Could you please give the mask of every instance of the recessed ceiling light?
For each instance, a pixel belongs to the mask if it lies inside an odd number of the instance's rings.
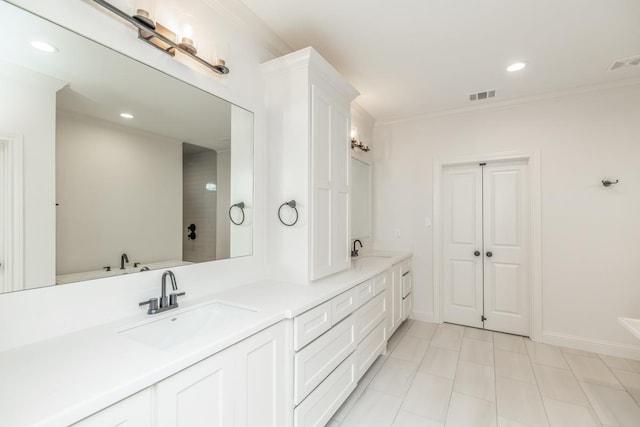
[[[49,53],[53,53],[58,52],[58,49],[54,46],[46,42],[41,41],[37,40],[35,40],[31,42],[31,46],[36,49],[45,52]]]
[[[133,119],[134,116],[132,114],[128,113],[124,112],[126,113],[122,113],[119,115],[123,118],[128,119]]]
[[[525,68],[526,67],[526,63],[522,62],[517,62],[508,66],[506,69],[509,72],[514,72],[519,71]]]

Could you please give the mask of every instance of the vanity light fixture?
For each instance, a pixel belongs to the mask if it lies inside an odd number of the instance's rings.
[[[176,34],[158,22],[154,22],[152,14],[147,10],[140,8],[136,9],[136,12],[132,17],[107,1],[103,0],[92,0],[96,3],[135,26],[138,30],[138,38],[157,48],[170,56],[175,56],[176,51],[178,51],[215,72],[215,73],[224,75],[229,73],[229,69],[226,65],[224,60],[218,58],[213,65],[196,55],[197,51],[195,47],[194,40],[187,34],[192,34],[192,29],[182,34],[180,43],[176,42]]]
[[[35,40],[31,42],[31,46],[35,49],[48,53],[55,53],[59,51],[56,47],[46,42],[38,40]]]
[[[125,119],[133,119],[134,117],[133,115],[129,113],[124,112],[120,114],[121,117]]]
[[[357,135],[358,136],[357,128],[352,128],[351,131],[351,148],[353,149],[357,148],[365,152],[366,152],[370,151],[370,147],[362,142],[363,141],[358,141]]]
[[[516,72],[524,69],[525,68],[527,64],[523,62],[517,62],[508,66],[506,69],[509,72]]]

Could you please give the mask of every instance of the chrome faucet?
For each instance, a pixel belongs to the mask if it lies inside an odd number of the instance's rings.
[[[123,253],[121,256],[121,263],[120,270],[124,270],[125,268],[125,263],[129,263],[129,259],[126,253]]]
[[[149,305],[149,308],[146,314],[155,314],[179,307],[178,306],[177,296],[184,296],[186,292],[172,293],[167,297],[166,286],[166,279],[169,277],[173,291],[177,291],[178,290],[176,278],[172,271],[168,270],[162,274],[161,287],[161,294],[160,298],[151,298],[147,301],[140,302],[138,306]]]
[[[359,239],[355,239],[353,243],[353,249],[351,253],[352,258],[353,257],[357,257],[359,254],[358,255],[358,251],[356,248],[356,243],[359,243],[361,249],[363,248],[363,244],[362,243]]]

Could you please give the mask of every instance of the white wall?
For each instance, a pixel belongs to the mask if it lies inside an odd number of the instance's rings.
[[[64,84],[44,76],[22,70],[16,75],[4,64],[0,76],[0,135],[20,135],[24,142],[24,255],[24,287],[28,289],[54,283],[56,274],[55,257],[55,141],[56,92]]]
[[[432,175],[434,159],[449,156],[514,151],[541,151],[543,329],[545,341],[615,353],[640,358],[640,349],[636,340],[616,322],[618,316],[640,317],[640,166],[640,142],[640,84],[543,99],[528,103],[380,126],[375,129],[374,168],[375,209],[374,222],[375,247],[389,249],[411,249],[414,253],[414,307],[416,318],[430,319],[433,313],[432,248],[432,229],[424,227],[424,217],[432,218]],[[607,189],[599,182],[603,179],[620,179],[620,184]],[[392,232],[399,229],[402,237],[395,239]]]
[[[266,152],[264,104],[264,84],[258,65],[284,53],[285,46],[273,37],[262,41],[256,39],[254,34],[270,34],[258,25],[244,25],[245,19],[252,19],[252,15],[245,14],[237,2],[222,1],[206,2],[195,0],[157,2],[157,13],[168,18],[178,15],[178,11],[188,11],[207,23],[199,29],[200,37],[223,41],[228,47],[228,63],[232,73],[226,77],[219,77],[195,67],[186,58],[183,63],[149,47],[137,39],[137,32],[115,16],[107,13],[92,2],[56,0],[17,0],[13,2],[141,61],[239,105],[254,112],[255,200],[253,256],[174,268],[179,286],[187,292],[186,301],[221,289],[264,278],[265,242],[264,207],[265,199]],[[0,326],[0,351],[44,339],[144,312],[136,303],[159,294],[161,270],[144,273],[0,295]],[[49,128],[50,148],[44,151],[34,147],[36,157],[50,164],[50,178],[43,183],[39,180],[27,184],[40,188],[54,185],[53,156],[53,129],[54,117],[52,112]],[[25,211],[30,207],[29,203],[41,202],[44,208],[34,210],[34,220],[44,221],[47,211],[54,212],[53,190],[44,197],[35,192],[32,202],[25,202]],[[34,121],[31,117],[21,116],[26,126]],[[53,283],[54,265],[52,261],[49,283]],[[52,93],[50,106],[53,112],[55,98]],[[45,235],[36,236],[46,244]]]
[[[79,272],[100,270],[104,266],[111,266],[114,271],[119,267],[121,253],[127,253],[131,263],[147,263],[182,259],[182,145],[179,141],[59,110],[56,125],[56,223],[56,268],[59,275]]]

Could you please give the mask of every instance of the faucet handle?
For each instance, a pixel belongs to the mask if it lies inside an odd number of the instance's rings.
[[[169,305],[172,306],[177,305],[178,304],[177,299],[178,296],[184,296],[185,294],[185,292],[180,292],[178,293],[174,293],[170,294],[169,301]]]
[[[139,303],[139,306],[149,305],[149,312],[151,312],[153,310],[157,310],[158,308],[158,298],[151,298],[147,301],[144,301]]]
[[[103,269],[108,272],[112,271],[111,270],[111,266],[104,266]]]

